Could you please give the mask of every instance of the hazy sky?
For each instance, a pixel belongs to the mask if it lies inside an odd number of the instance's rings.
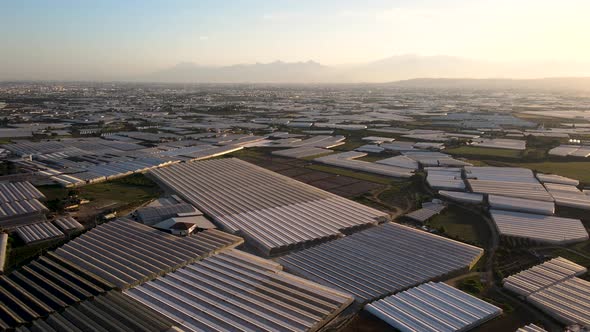
[[[589,61],[590,45],[588,34],[590,30],[590,0],[396,0],[386,1],[308,0],[229,1],[169,0],[165,1],[135,0],[37,0],[0,0],[0,79],[23,78],[89,79],[136,75],[172,66],[180,62],[192,62],[205,65],[221,65],[241,63],[312,60],[331,65],[365,62],[400,54],[447,55],[494,61],[548,60],[571,61]]]

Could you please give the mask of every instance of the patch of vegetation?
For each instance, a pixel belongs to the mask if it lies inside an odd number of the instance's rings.
[[[62,187],[58,185],[41,186],[38,188],[47,198],[46,205],[51,211],[58,212],[62,212],[66,205],[77,204],[80,199],[89,199],[90,203],[80,207],[80,216],[90,216],[98,213],[105,208],[106,204],[112,210],[116,210],[120,211],[131,207],[135,207],[158,197],[163,193],[157,184],[142,174],[134,174],[129,176],[105,182],[92,184],[72,189]]]
[[[246,148],[239,150],[222,156],[222,157],[231,158],[233,157],[238,158],[260,158],[265,157],[265,151],[264,151],[260,149],[252,148]],[[267,151],[271,151],[273,150],[269,150]]]
[[[556,174],[576,179],[586,184],[590,184],[590,161],[570,162],[562,162],[545,161],[541,162],[528,163],[524,162],[511,162],[506,164],[505,166],[522,167],[531,169],[539,172]]]
[[[46,252],[57,247],[66,241],[63,239],[58,239],[39,243],[26,246],[17,246],[14,244],[16,240],[11,237],[9,240],[9,250],[7,255],[7,259],[5,267],[5,271],[11,270],[19,266],[20,266]]]
[[[490,231],[486,222],[481,216],[473,212],[455,205],[450,205],[447,209],[440,214],[430,219],[427,223],[429,227],[440,231],[449,237],[460,241],[480,246],[485,246],[488,242],[491,236]]]
[[[91,200],[105,200],[116,201],[122,203],[141,203],[158,197],[162,194],[158,185],[142,174],[134,174],[129,176],[105,182],[98,183],[80,187],[77,191],[80,197]]]
[[[479,296],[483,291],[484,290],[484,286],[481,282],[479,278],[480,277],[471,277],[463,280],[458,284],[458,288],[462,290],[475,296]]]

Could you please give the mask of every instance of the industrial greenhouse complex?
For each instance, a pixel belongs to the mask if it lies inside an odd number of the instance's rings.
[[[483,332],[590,332],[590,149],[590,98],[583,95],[568,96],[543,92],[416,89],[405,86],[376,85],[366,86],[217,85],[114,83],[0,83],[0,331],[35,332],[237,331],[386,332],[466,331]]]

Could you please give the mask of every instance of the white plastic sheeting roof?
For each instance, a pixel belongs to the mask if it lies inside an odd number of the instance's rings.
[[[589,238],[588,234],[584,226],[580,220],[574,219],[551,216],[491,209],[490,213],[501,235],[512,237],[523,238],[545,243],[564,244],[583,241]]]
[[[350,169],[387,176],[407,178],[413,176],[413,170],[403,167],[393,166],[386,164],[355,160],[354,159],[366,156],[367,154],[363,152],[351,151],[335,154],[334,154],[314,159],[314,161],[329,165]]]
[[[563,184],[549,183],[545,183],[544,185],[547,190],[555,200],[557,205],[562,206],[570,207],[587,210],[590,210],[590,197],[583,192],[579,190],[576,186]]]
[[[547,174],[537,173],[536,175],[539,180],[543,183],[554,183],[568,185],[576,186],[580,185],[578,180],[562,176],[553,174]]]
[[[64,233],[51,223],[40,223],[19,227],[16,230],[16,232],[21,239],[27,244],[35,242],[48,240],[57,238],[64,237]]]
[[[483,195],[481,194],[450,191],[441,190],[438,192],[441,197],[451,200],[463,203],[477,204],[481,204],[483,201]]]
[[[311,146],[304,146],[282,150],[274,151],[270,154],[281,156],[284,157],[295,158],[299,159],[308,157],[315,156],[332,153],[334,151],[327,149],[322,148],[318,148]]]
[[[587,272],[586,268],[563,258],[559,257],[506,278],[503,282],[505,288],[525,297],[527,301],[561,322],[567,325],[579,324],[586,327],[590,327],[590,282],[576,277]]]
[[[365,309],[400,331],[409,332],[443,332],[466,331],[480,325],[489,320],[502,314],[502,309],[441,282],[436,283],[430,282],[374,302],[365,306]]]
[[[53,224],[63,231],[66,231],[83,229],[85,227],[73,218],[69,216],[65,217],[59,218],[53,221]]]
[[[540,214],[549,215],[553,215],[555,212],[555,204],[552,202],[539,201],[520,198],[511,197],[496,195],[489,195],[488,200],[489,204],[492,209],[505,210],[515,211],[520,212]]]
[[[125,219],[119,219],[98,226],[62,246],[55,251],[56,255],[81,267],[99,276],[123,289],[132,285],[136,285],[178,268],[206,257],[219,250],[236,246],[243,242],[241,238],[215,230],[206,230],[193,236],[183,237],[177,237],[157,230],[145,225]]]
[[[153,171],[154,176],[163,184],[205,213],[230,232],[239,232],[267,253],[290,250],[309,241],[324,240],[343,235],[340,231],[370,224],[376,224],[382,219],[387,219],[387,214],[254,165],[238,159],[221,159],[181,164]]]
[[[188,331],[312,331],[321,327],[353,301],[352,296],[284,272],[279,264],[236,250],[229,250],[225,252],[190,265],[133,289],[126,291],[125,294],[143,303],[170,318],[181,322],[182,327]]]
[[[529,324],[527,325],[522,327],[516,330],[516,332],[546,332],[546,330],[534,324]]]
[[[279,258],[279,262],[285,266],[287,270],[299,275],[326,285],[336,287],[355,296],[358,302],[363,303],[461,270],[471,268],[483,254],[483,249],[395,223],[388,223],[381,226],[371,228],[337,240]]]

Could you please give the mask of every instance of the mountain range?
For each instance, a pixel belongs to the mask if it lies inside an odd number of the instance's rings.
[[[473,79],[485,79],[478,83],[501,84],[514,81],[506,78],[515,79],[526,85],[526,79],[542,77],[577,77],[590,76],[590,63],[560,62],[556,61],[550,62],[533,61],[525,62],[494,62],[447,56],[433,56],[401,55],[366,63],[350,65],[326,66],[314,61],[300,62],[287,62],[277,61],[269,63],[242,64],[226,66],[203,66],[192,63],[181,63],[173,67],[155,72],[136,79],[142,81],[192,83],[380,83],[411,80],[400,85],[434,85],[443,83],[447,84],[451,81],[431,80],[427,83],[423,80],[413,80],[418,78]],[[569,80],[553,79],[548,83],[555,84],[569,84]],[[588,80],[576,79],[576,84],[586,84]],[[460,80],[455,80],[453,84],[460,85]]]

